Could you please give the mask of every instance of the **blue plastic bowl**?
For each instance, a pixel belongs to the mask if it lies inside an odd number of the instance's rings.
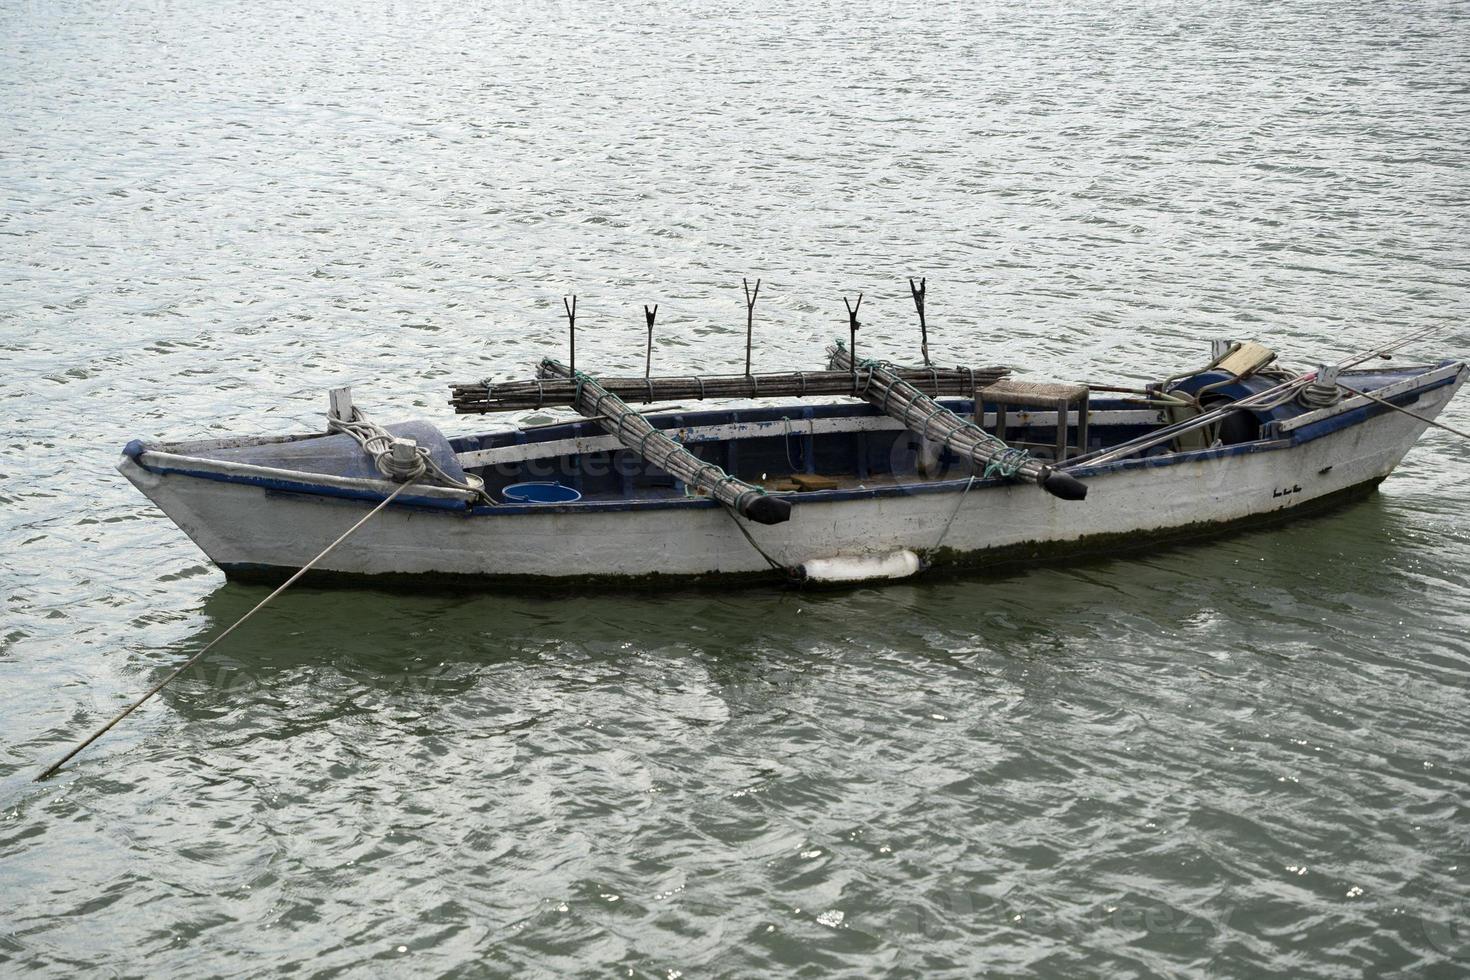
[[[522,503],[535,503],[546,504],[575,502],[581,499],[581,494],[573,488],[553,482],[527,482],[507,486],[501,491],[501,495],[506,501]]]

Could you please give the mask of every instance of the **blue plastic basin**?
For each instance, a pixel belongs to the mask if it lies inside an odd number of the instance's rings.
[[[581,499],[581,494],[573,488],[553,482],[527,482],[507,486],[501,491],[501,495],[506,501],[522,503],[540,503],[545,504],[574,502]]]

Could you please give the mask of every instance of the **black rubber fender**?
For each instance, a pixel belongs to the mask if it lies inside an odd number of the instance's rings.
[[[1039,484],[1050,494],[1064,500],[1082,500],[1086,498],[1088,491],[1087,485],[1069,474],[1061,471],[1049,469]]]

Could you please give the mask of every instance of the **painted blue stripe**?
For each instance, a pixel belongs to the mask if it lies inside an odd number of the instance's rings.
[[[1292,444],[1288,439],[1260,440],[1228,446],[1162,454],[1148,457],[1123,459],[1091,466],[1086,465],[1067,469],[1068,473],[1080,479],[1133,469],[1156,469],[1193,462],[1200,462],[1237,456],[1288,449]]]
[[[1370,418],[1394,411],[1385,406],[1374,403],[1300,427],[1291,433],[1293,444],[1305,443],[1351,426],[1359,424]],[[1393,404],[1405,407],[1415,404],[1423,395],[1443,387],[1458,383],[1461,375],[1457,375],[1387,398]]]
[[[316,484],[237,474],[225,474],[171,467],[145,465],[139,460],[135,460],[140,467],[152,473],[164,475],[177,475],[216,482],[255,486],[267,490],[310,496],[319,496],[379,503],[388,495],[371,491],[332,487]],[[469,512],[469,506],[463,502],[424,497],[400,496],[390,507],[400,506],[437,511],[448,511],[462,515]]]

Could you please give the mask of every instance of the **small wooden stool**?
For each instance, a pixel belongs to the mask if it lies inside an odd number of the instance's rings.
[[[996,437],[1006,442],[1007,417],[1008,407],[1017,406],[1055,410],[1058,414],[1055,462],[1065,461],[1070,450],[1080,455],[1086,453],[1089,418],[1089,388],[1085,385],[1020,381],[1003,379],[978,390],[977,415],[981,410],[981,403],[987,401],[997,405]],[[1075,406],[1077,413],[1077,446],[1069,446],[1067,440],[1071,410]],[[1014,444],[1040,446],[1045,444]]]

